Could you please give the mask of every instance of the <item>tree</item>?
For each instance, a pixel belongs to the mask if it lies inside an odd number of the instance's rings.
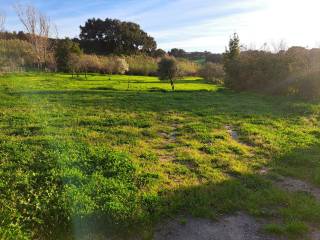
[[[81,31],[80,38],[80,44],[83,49],[88,53],[104,54],[135,54],[139,52],[151,54],[155,50],[157,46],[155,40],[140,28],[138,24],[130,22],[123,22],[119,20],[115,19],[110,19],[108,18],[104,20],[92,18],[94,19],[88,19],[84,26],[80,26]]]
[[[169,55],[177,58],[181,58],[185,57],[187,53],[186,52],[185,50],[176,48],[172,48],[174,49],[170,49],[172,50],[168,52]]]
[[[38,69],[46,63],[49,45],[49,37],[51,28],[51,24],[49,19],[46,15],[42,13],[32,5],[27,5],[15,4],[14,7],[21,23],[22,23],[25,29],[28,34],[29,41],[33,46],[35,53],[36,51],[38,62]]]
[[[225,58],[227,58],[227,60],[233,60],[240,56],[240,41],[239,37],[237,33],[234,33],[232,37],[230,38],[229,42],[229,46],[224,55]]]
[[[151,53],[151,56],[157,58],[161,58],[165,56],[166,55],[166,51],[165,51],[162,49],[158,49],[154,51]]]
[[[2,34],[4,32],[5,18],[5,14],[1,12],[0,13],[0,33]],[[3,66],[5,62],[5,60],[4,55],[3,57],[1,53],[0,58],[0,65]],[[0,41],[1,42],[0,49],[1,47],[4,51],[6,48],[6,41]]]
[[[4,32],[5,31],[5,27],[3,26],[5,26],[6,18],[5,14],[2,12],[0,12],[0,32]]]
[[[76,67],[72,64],[76,64],[75,58],[78,56],[79,57],[82,53],[82,52],[78,44],[70,40],[71,39],[65,38],[67,39],[61,40],[59,41],[56,48],[55,53],[55,57],[57,65],[58,71],[63,72],[70,72],[74,70],[75,68]]]
[[[232,37],[230,38],[229,43],[228,49],[226,49],[226,51],[223,55],[224,64],[224,68],[226,75],[225,84],[228,86],[232,87],[235,83],[239,74],[239,68],[234,65],[237,65],[237,60],[239,59],[240,55],[240,41],[239,37],[237,33],[234,33]]]
[[[175,90],[174,81],[177,78],[178,74],[178,70],[177,61],[176,62],[175,58],[169,57],[165,57],[161,59],[161,60],[158,64],[158,75],[160,80],[169,80],[173,91]]]

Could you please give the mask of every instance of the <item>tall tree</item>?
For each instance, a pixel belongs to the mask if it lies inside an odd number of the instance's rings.
[[[229,43],[228,50],[227,48],[224,56],[226,56],[224,57],[230,60],[235,59],[240,55],[240,39],[237,33],[234,33],[232,37],[230,38]]]
[[[239,37],[237,33],[234,33],[232,37],[230,38],[228,47],[223,55],[224,64],[224,68],[226,75],[225,84],[230,87],[234,86],[237,80],[238,74],[239,76],[239,68],[238,68],[234,66],[238,63],[237,60],[239,59],[240,53],[240,41]]]
[[[92,18],[94,19],[88,19],[84,26],[80,26],[81,31],[80,38],[80,44],[83,49],[89,53],[106,54],[135,54],[139,52],[148,53],[153,52],[157,47],[155,40],[140,28],[138,24],[130,22],[123,22],[119,20],[115,19],[110,19],[108,18],[104,20]]]
[[[35,53],[37,54],[38,68],[40,68],[46,63],[49,45],[49,37],[52,25],[48,17],[32,5],[22,5],[18,3],[14,5],[14,7],[16,12],[27,33],[30,42],[33,46]]]
[[[55,53],[55,57],[57,65],[58,71],[63,72],[74,72],[75,66],[78,59],[82,52],[77,43],[75,43],[69,39],[64,39],[66,40],[60,40],[57,45]]]
[[[0,32],[4,32],[5,31],[5,27],[6,17],[5,13],[0,11]]]

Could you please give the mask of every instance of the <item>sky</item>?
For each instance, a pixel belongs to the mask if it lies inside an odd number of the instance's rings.
[[[80,31],[79,26],[84,24],[88,18],[116,18],[122,20],[136,22],[157,41],[158,47],[167,50],[174,48],[182,48],[188,51],[209,51],[219,53],[224,51],[230,37],[236,31],[240,37],[241,43],[252,49],[260,49],[265,42],[271,46],[278,45],[280,41],[284,41],[287,46],[320,47],[320,16],[319,12],[320,6],[320,0],[194,0],[63,0],[20,0],[20,4],[32,4],[48,16],[56,24],[60,38],[67,37],[77,37]],[[0,11],[6,14],[6,30],[24,30],[12,7],[14,0],[0,0]]]

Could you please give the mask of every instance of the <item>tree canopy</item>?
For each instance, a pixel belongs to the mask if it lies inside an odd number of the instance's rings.
[[[71,71],[73,67],[72,65],[74,56],[80,56],[82,52],[77,43],[75,43],[69,39],[65,39],[58,42],[55,52],[55,56],[58,70],[62,72],[69,72]]]
[[[151,53],[157,49],[157,45],[153,37],[149,36],[147,33],[142,30],[138,24],[131,22],[125,22],[115,19],[110,19],[108,18],[104,20],[92,18],[94,19],[88,19],[84,26],[80,26],[81,31],[80,38],[80,44],[84,51],[88,53],[107,54],[128,54],[126,55],[135,54],[140,52],[147,53]]]
[[[177,58],[182,58],[186,56],[187,54],[187,52],[185,50],[176,48],[174,48],[169,51],[169,55]]]
[[[158,64],[158,75],[160,80],[170,80],[170,82],[173,92],[175,88],[174,85],[174,81],[173,81],[178,75],[178,67],[176,59],[172,57],[165,57],[161,59],[161,60]]]

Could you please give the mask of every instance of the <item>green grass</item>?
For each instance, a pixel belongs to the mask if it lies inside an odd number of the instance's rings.
[[[306,193],[288,193],[276,188],[268,178],[257,174],[258,169],[265,167],[272,169],[270,176],[275,173],[296,177],[320,187],[320,132],[319,123],[320,102],[307,102],[292,98],[256,95],[248,93],[237,93],[209,84],[198,78],[188,78],[177,81],[176,92],[171,92],[169,83],[160,81],[153,77],[91,75],[87,79],[72,79],[70,75],[56,74],[29,74],[0,76],[0,239],[78,239],[93,231],[97,235],[112,234],[121,237],[139,233],[147,239],[152,236],[152,226],[167,217],[184,214],[216,219],[223,214],[245,211],[255,216],[277,221],[281,226],[267,225],[266,231],[292,237],[304,235],[308,227],[320,224],[320,203]],[[240,142],[233,139],[226,130],[227,125],[233,127],[239,134]]]

